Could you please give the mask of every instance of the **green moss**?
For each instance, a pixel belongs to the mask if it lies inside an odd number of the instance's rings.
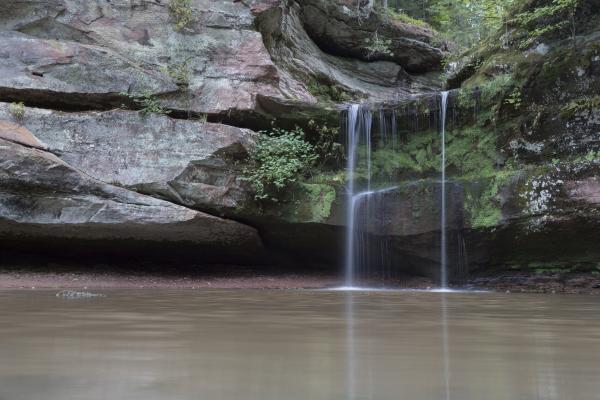
[[[580,113],[585,112],[591,111],[595,109],[600,109],[600,95],[591,97],[587,96],[573,101],[562,107],[560,113],[562,118],[566,119],[570,119],[575,115]]]
[[[471,227],[475,229],[487,229],[495,227],[502,221],[502,207],[501,200],[499,195],[502,188],[508,185],[512,180],[516,172],[509,170],[504,170],[499,172],[494,176],[489,178],[481,191],[477,192],[474,190],[466,193],[464,204],[465,209],[469,218]]]
[[[333,205],[336,199],[336,191],[334,187],[326,184],[304,183],[299,183],[289,190],[286,196],[278,207],[282,217],[287,220],[293,222],[301,222],[305,223],[312,222],[324,222],[330,217]]]
[[[180,32],[185,30],[194,20],[194,11],[192,7],[192,0],[170,0],[169,5],[169,10],[175,22],[175,29]]]
[[[17,119],[21,119],[24,117],[25,113],[25,106],[23,102],[14,102],[9,105],[9,112]]]
[[[328,83],[320,82],[313,79],[308,82],[307,87],[308,91],[314,96],[320,100],[327,103],[340,103],[348,101],[351,99],[351,96],[347,93],[340,87],[336,85]]]
[[[432,29],[428,23],[422,20],[414,18],[402,12],[398,12],[393,9],[388,7],[389,8],[381,9],[381,13],[385,16],[393,20],[408,24],[424,27],[430,29]]]
[[[336,190],[330,186],[322,184],[302,184],[308,198],[307,201],[307,205],[310,209],[310,215],[312,216],[311,220],[321,222],[328,218],[331,214],[331,207],[336,198]]]

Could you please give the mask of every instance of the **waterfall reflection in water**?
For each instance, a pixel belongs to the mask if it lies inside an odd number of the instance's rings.
[[[600,386],[600,303],[592,297],[479,293],[450,293],[375,291],[368,292],[212,290],[163,291],[159,290],[103,291],[106,297],[74,300],[56,297],[56,291],[33,291],[0,292],[0,399],[15,400],[96,400],[231,399],[260,400],[353,399],[396,400],[400,398],[419,400],[513,400],[518,399],[597,400]]]

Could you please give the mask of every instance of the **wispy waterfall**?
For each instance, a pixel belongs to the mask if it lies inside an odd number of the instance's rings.
[[[446,289],[448,286],[447,261],[447,245],[446,228],[447,224],[446,217],[446,151],[445,147],[446,143],[445,135],[448,93],[446,90],[440,94],[440,121],[441,143],[441,219],[440,223],[441,237],[441,247],[440,262],[441,266],[440,277],[440,285],[442,289]]]
[[[448,92],[443,92],[436,96],[416,100],[411,103],[394,106],[382,106],[374,110],[371,105],[350,105],[347,110],[345,124],[347,159],[347,229],[345,263],[345,287],[355,287],[357,278],[376,279],[381,282],[398,272],[397,259],[391,245],[393,241],[389,234],[397,229],[397,222],[390,219],[398,216],[400,191],[397,186],[397,178],[383,174],[380,164],[388,161],[389,150],[399,151],[408,140],[405,136],[407,130],[419,135],[422,130],[439,129],[441,145],[440,224],[441,235],[440,266],[440,285],[443,290],[448,287],[447,224],[447,209],[446,154],[445,143],[448,100]],[[415,105],[429,100],[431,106],[424,116],[423,129],[418,129],[420,116]],[[374,126],[379,132],[372,132]],[[377,154],[384,149],[388,151]],[[402,124],[398,125],[399,117]]]
[[[348,181],[347,192],[347,227],[345,273],[345,286],[350,288],[355,286],[357,271],[367,276],[370,263],[380,265],[389,265],[388,249],[385,240],[371,240],[368,232],[378,211],[382,209],[383,195],[395,188],[372,189],[372,156],[374,149],[374,141],[371,133],[373,122],[373,111],[367,106],[351,105],[347,112],[347,175]],[[394,112],[390,117],[386,116],[384,110],[379,110],[379,136],[377,140],[382,146],[390,141],[396,143],[396,116]],[[355,181],[358,165],[364,173],[364,179],[359,186],[360,190],[356,190],[357,185]],[[391,132],[387,131],[391,126]]]

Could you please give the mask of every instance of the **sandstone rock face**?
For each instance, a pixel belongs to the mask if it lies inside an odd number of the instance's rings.
[[[128,92],[138,95],[145,92],[156,94],[174,91],[178,88],[165,77],[145,70],[114,51],[99,46],[37,38],[17,32],[0,32],[0,54],[4,55],[0,68],[0,96],[4,98],[25,99],[31,103],[57,107],[61,106],[106,108],[111,105],[118,105],[121,99],[119,93]]]
[[[344,56],[351,56],[368,61],[388,59],[395,62],[409,72],[425,72],[434,70],[440,67],[444,52],[440,47],[440,40],[433,31],[425,27],[412,25],[396,20],[391,16],[379,15],[369,3],[363,4],[348,0],[323,1],[319,0],[305,0],[297,3],[301,4],[301,19],[308,34],[322,48],[329,53]],[[373,40],[375,33],[381,39],[390,39],[389,49],[391,54],[369,54],[368,43]]]
[[[0,136],[4,125],[13,127],[12,132],[25,132],[44,143],[44,147],[70,165],[103,182],[127,187],[197,209],[224,212],[241,208],[248,199],[247,192],[239,178],[235,165],[236,161],[244,159],[254,146],[257,134],[249,130],[224,125],[187,120],[175,120],[161,114],[152,114],[145,117],[136,112],[120,111],[67,113],[35,108],[25,108],[23,117],[17,120],[11,113],[9,104],[0,102]]]
[[[180,30],[175,29],[177,22],[165,1],[102,0],[92,3],[86,0],[33,0],[26,2],[3,2],[0,6],[0,44],[1,64],[0,95],[5,99],[24,100],[33,105],[72,108],[109,108],[128,101],[120,92],[152,95],[163,105],[181,113],[206,114],[241,120],[257,115],[270,114],[270,103],[309,105],[317,102],[304,77],[332,83],[363,97],[381,98],[381,88],[392,88],[401,95],[414,89],[412,79],[402,68],[425,72],[439,67],[441,50],[431,45],[432,33],[390,23],[382,34],[394,36],[397,55],[386,62],[373,63],[325,54],[311,39],[303,27],[316,28],[310,22],[331,24],[343,11],[344,4],[327,0],[328,7],[316,9],[316,3],[285,1],[255,0],[247,4],[240,2],[197,0],[192,2],[193,19]],[[274,43],[274,28],[262,27],[257,32],[256,23],[264,26],[282,24],[277,30],[290,41],[288,51],[283,50],[282,43]],[[336,49],[346,48],[355,39],[361,41],[362,37],[339,41],[326,37],[327,41],[336,43]],[[283,12],[280,18],[263,17]],[[348,19],[348,28],[356,28]],[[343,25],[334,32],[343,32]]]
[[[255,256],[261,253],[261,242],[255,230],[239,223],[219,218],[101,182],[72,167],[52,154],[0,139],[0,235],[4,242],[66,239],[79,242],[100,241],[126,247],[132,242],[163,243],[187,243],[208,258],[225,259],[231,256]],[[197,261],[202,262],[202,255]]]
[[[409,74],[397,59],[376,58],[367,62],[361,54],[364,54],[364,39],[371,36],[374,31],[363,31],[363,26],[358,27],[359,19],[345,14],[345,4],[331,0],[319,2],[298,2],[290,0],[282,1],[260,2],[253,9],[257,17],[258,26],[274,61],[280,68],[281,80],[291,92],[311,90],[326,91],[330,88],[339,88],[358,97],[380,102],[394,100],[426,91],[436,90],[442,85],[430,74]],[[438,69],[443,51],[419,40],[415,37],[411,42],[414,47],[423,46],[423,55],[431,53],[431,60],[415,59],[411,70],[418,70],[422,72],[432,71]],[[328,26],[340,35],[352,35],[360,32],[361,37],[346,38],[344,43],[339,43],[321,32],[318,27]],[[403,38],[409,33],[399,30],[389,32],[390,37]],[[333,54],[344,52],[360,58],[337,57]],[[358,40],[359,45],[355,50],[349,43]],[[369,13],[373,21],[379,21],[374,14]],[[428,40],[432,38],[426,34],[421,39]],[[338,50],[330,55],[331,46]],[[337,21],[337,17],[344,18],[344,22]],[[406,47],[397,51],[408,52]],[[340,100],[332,97],[332,101]]]

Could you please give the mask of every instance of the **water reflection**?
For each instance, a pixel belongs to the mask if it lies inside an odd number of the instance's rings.
[[[396,400],[400,399],[511,400],[519,399],[584,400],[597,399],[600,388],[600,302],[594,297],[533,296],[478,293],[256,291],[148,291],[110,292],[103,298],[78,301],[57,298],[54,292],[0,292],[0,400],[62,399],[93,400],[125,399],[130,400],[196,399],[293,400],[317,399],[338,400]]]
[[[356,373],[356,357],[355,350],[356,346],[354,340],[354,295],[352,290],[345,293],[345,312],[346,334],[346,352],[347,356],[346,363],[347,374],[346,381],[346,392],[348,400],[353,400],[357,398],[355,385],[357,380]]]
[[[445,397],[446,400],[450,400],[450,359],[448,337],[448,315],[447,294],[443,292],[441,294],[441,305],[442,315],[441,319],[442,331],[442,341],[443,357],[442,357],[444,369],[443,374],[444,379]]]

